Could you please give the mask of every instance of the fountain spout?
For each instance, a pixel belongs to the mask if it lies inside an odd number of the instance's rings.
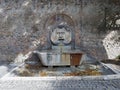
[[[61,45],[60,43],[60,53],[62,53],[63,47],[62,43]]]
[[[59,48],[61,55],[63,51],[63,40],[60,40]]]

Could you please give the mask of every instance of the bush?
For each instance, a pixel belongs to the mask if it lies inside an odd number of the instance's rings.
[[[120,55],[119,54],[116,58],[116,59],[120,59]]]

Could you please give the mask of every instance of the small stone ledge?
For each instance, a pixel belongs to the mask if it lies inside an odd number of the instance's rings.
[[[110,75],[96,76],[63,76],[49,77],[2,77],[0,80],[107,80],[120,79],[120,75],[116,74],[118,75]]]

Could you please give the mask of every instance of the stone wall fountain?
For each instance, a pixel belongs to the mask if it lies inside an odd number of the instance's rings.
[[[51,28],[49,28],[49,34],[48,41],[49,49],[47,50],[43,50],[35,52],[38,54],[38,55],[43,65],[48,66],[59,66],[74,65],[80,65],[81,58],[82,56],[82,52],[78,50],[75,49],[74,33],[74,29],[68,24],[70,22],[68,22],[63,19],[64,15],[65,14],[57,14],[59,15],[55,15],[55,17],[57,21],[54,22],[51,26]],[[48,27],[50,27],[49,25]]]
[[[57,73],[60,69],[60,76],[62,71],[68,76],[72,74],[79,75],[84,71],[84,73],[89,72],[91,73],[95,71],[105,72],[105,74],[107,70],[109,72],[107,68],[103,68],[99,63],[97,66],[95,62],[93,65],[93,62],[99,61],[109,57],[112,58],[119,54],[119,32],[113,30],[118,28],[119,24],[120,15],[114,16],[116,17],[113,22],[114,22],[118,25],[111,24],[113,27],[111,31],[105,32],[103,28],[105,26],[103,21],[106,21],[106,27],[107,25],[107,21],[110,22],[108,17],[104,20],[107,14],[104,9],[106,7],[104,1],[96,0],[65,0],[64,3],[58,0],[51,0],[53,1],[45,0],[23,0],[25,1],[19,0],[11,0],[13,1],[7,0],[3,0],[0,4],[1,5],[0,10],[0,18],[1,24],[0,22],[1,31],[0,36],[1,34],[0,43],[0,56],[2,61],[14,61],[18,63],[23,63],[25,59],[25,62],[28,66],[24,65],[13,71],[12,74],[15,73],[15,75],[28,74],[35,76],[33,74],[37,73],[38,77],[40,73],[45,75],[47,70],[49,74],[50,72],[49,77],[51,75],[51,71],[48,67],[46,71],[44,68],[46,67],[41,67],[42,65],[47,66],[79,66],[66,69],[65,67],[54,68],[53,73],[56,69]],[[112,11],[110,11],[107,15],[113,14],[112,9],[108,9]],[[84,60],[85,64],[80,65]],[[92,62],[92,65],[89,65],[88,62]],[[55,74],[57,76],[59,74]],[[25,75],[28,76],[30,75]]]

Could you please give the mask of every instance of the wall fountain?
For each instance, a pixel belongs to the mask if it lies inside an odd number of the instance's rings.
[[[74,48],[73,44],[74,46],[73,33],[72,31],[67,25],[61,24],[59,25],[58,25],[49,33],[50,35],[49,41],[50,41],[51,48],[50,50],[46,50],[38,52],[37,52],[40,59],[43,65],[48,66],[57,66],[72,65],[76,65],[74,66],[78,65],[76,66],[80,65],[81,58],[83,53],[81,51],[74,49]]]
[[[46,37],[48,40],[47,44],[49,48],[45,50],[35,51],[33,52],[37,53],[39,58],[41,62],[44,66],[65,66],[69,65],[69,66],[73,65],[71,66],[76,66],[80,65],[82,60],[81,59],[83,54],[79,49],[75,49],[75,32],[74,23],[71,17],[66,15],[67,14],[57,14],[51,17],[50,18],[46,23],[46,27],[48,31],[48,37]]]

